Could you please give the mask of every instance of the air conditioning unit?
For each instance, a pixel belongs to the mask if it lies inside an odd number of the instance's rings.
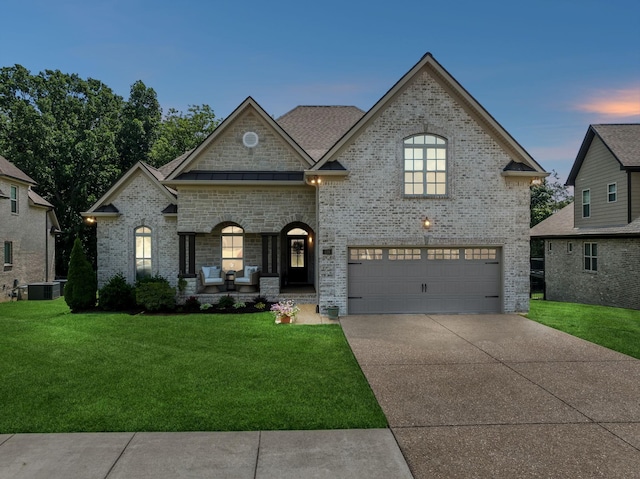
[[[28,300],[51,300],[56,299],[60,297],[60,283],[56,282],[44,282],[40,283],[32,283],[28,285]]]

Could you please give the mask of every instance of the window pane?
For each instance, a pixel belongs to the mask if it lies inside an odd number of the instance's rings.
[[[598,259],[594,257],[592,258],[591,259],[591,267],[592,271],[597,271],[598,269],[597,265]]]
[[[422,171],[424,163],[422,159],[418,159],[420,160],[414,160],[414,170],[418,171]]]
[[[436,159],[436,151],[437,150],[430,148],[426,150],[426,158],[429,159]]]
[[[421,195],[424,194],[424,186],[421,182],[420,184],[415,184],[413,190],[413,194]]]
[[[414,159],[420,159],[420,160],[424,158],[424,150],[422,149],[416,149],[413,151],[414,157]]]
[[[411,148],[405,148],[405,159],[409,159],[410,160],[414,158],[414,150]]]
[[[584,246],[584,252],[585,256],[590,256],[591,254],[591,244],[589,243],[585,243]]]
[[[413,138],[414,140],[414,144],[424,144],[425,142],[425,136],[420,135]]]
[[[425,143],[428,144],[435,144],[436,142],[436,138],[432,135],[426,135],[425,138]]]
[[[413,161],[411,160],[405,160],[405,165],[404,167],[405,171],[409,171],[413,170]]]
[[[437,194],[436,184],[427,184],[427,188],[426,193],[429,195],[433,195]]]
[[[445,195],[446,193],[446,185],[442,184],[437,184],[436,187],[436,193],[434,194],[441,195]]]
[[[436,152],[436,157],[439,159],[446,159],[446,150],[444,149],[437,149]]]
[[[597,245],[596,243],[592,243],[591,246],[591,256],[595,256],[594,257],[598,255],[597,252]]]

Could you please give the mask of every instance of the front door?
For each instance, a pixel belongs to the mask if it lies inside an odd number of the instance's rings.
[[[307,235],[287,235],[288,249],[288,268],[287,275],[289,284],[303,284],[308,282],[308,260]]]

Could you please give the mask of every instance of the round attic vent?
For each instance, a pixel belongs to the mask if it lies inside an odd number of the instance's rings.
[[[256,132],[246,132],[243,136],[243,145],[249,148],[252,148],[258,145],[259,138]]]

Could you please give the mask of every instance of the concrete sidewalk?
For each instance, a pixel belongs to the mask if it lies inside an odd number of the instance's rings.
[[[138,433],[21,434],[0,436],[0,479],[164,479],[193,478],[276,479],[324,478],[411,479],[411,474],[394,438],[389,429],[368,430],[292,431],[244,432]]]
[[[592,478],[640,478],[640,361],[514,315],[432,316],[424,315],[345,316],[341,322],[350,345],[387,417],[388,421],[415,478]]]

